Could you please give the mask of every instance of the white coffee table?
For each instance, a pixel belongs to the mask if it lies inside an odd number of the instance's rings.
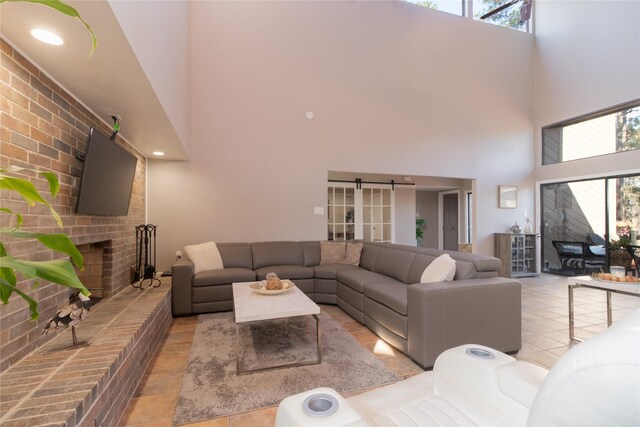
[[[599,280],[595,280],[588,276],[579,276],[577,277],[571,277],[567,279],[568,287],[569,311],[569,330],[570,340],[581,342],[582,340],[575,337],[574,330],[574,303],[573,292],[575,288],[581,287],[606,291],[607,317],[608,326],[612,325],[612,316],[611,293],[616,293],[640,297],[640,285],[637,283],[625,283]]]
[[[286,280],[293,285],[292,289],[278,295],[265,295],[254,292],[249,286],[255,282],[232,283],[234,306],[234,312],[236,327],[236,360],[237,374],[240,375],[253,372],[289,367],[317,364],[321,364],[321,355],[319,321],[320,308],[291,282]],[[239,326],[243,323],[301,316],[313,315],[316,322],[316,332],[317,360],[272,366],[249,370],[241,370],[240,363],[240,343]]]

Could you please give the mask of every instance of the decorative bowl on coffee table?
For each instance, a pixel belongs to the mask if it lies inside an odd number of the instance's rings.
[[[282,280],[283,288],[276,290],[268,290],[261,286],[261,282],[252,283],[249,287],[255,292],[260,294],[267,295],[275,295],[284,293],[296,286],[291,281],[287,280]]]

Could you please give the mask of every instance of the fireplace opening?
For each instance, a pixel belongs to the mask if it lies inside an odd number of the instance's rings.
[[[105,282],[107,278],[105,274],[105,267],[110,261],[107,259],[110,252],[111,240],[78,245],[76,246],[83,256],[84,262],[84,270],[78,272],[78,276],[80,280],[91,293],[90,298],[93,306],[108,296],[105,294]]]

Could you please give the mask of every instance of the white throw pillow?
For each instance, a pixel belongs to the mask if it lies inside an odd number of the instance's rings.
[[[194,263],[194,274],[204,271],[211,270],[224,269],[222,258],[215,242],[207,242],[201,244],[186,246],[184,247],[184,251],[189,259]]]
[[[421,277],[420,283],[426,283],[446,281],[450,281],[454,279],[456,268],[455,260],[452,259],[449,254],[443,254],[430,263],[425,269]]]

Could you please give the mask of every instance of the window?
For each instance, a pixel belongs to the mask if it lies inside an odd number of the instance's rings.
[[[421,6],[430,8],[449,13],[460,16],[464,16],[463,9],[464,4],[464,0],[405,0],[408,2]]]
[[[453,14],[458,16],[471,17],[477,20],[486,13],[492,11],[501,6],[512,2],[512,0],[404,0],[405,1],[417,5]],[[525,4],[525,0],[519,0],[508,6],[503,10],[481,21],[492,24],[521,31],[530,32],[530,20],[528,19],[524,22],[520,22],[521,16],[521,10]],[[527,2],[529,8],[532,2]]]
[[[542,129],[543,148],[543,165],[547,165],[619,152],[640,149],[640,99],[635,101],[605,110],[546,127]]]
[[[524,3],[523,1],[514,4],[495,14],[481,21],[500,26],[527,32],[529,31],[529,19],[525,22],[520,22],[521,16],[521,11]],[[473,0],[473,15],[474,19],[479,20],[481,16],[505,4],[510,3],[510,0]]]

